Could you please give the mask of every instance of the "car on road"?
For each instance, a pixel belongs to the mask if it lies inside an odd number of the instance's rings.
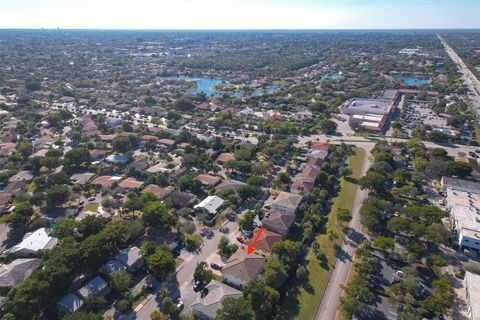
[[[221,270],[222,268],[222,267],[215,263],[211,263],[210,266],[212,269],[217,270]]]

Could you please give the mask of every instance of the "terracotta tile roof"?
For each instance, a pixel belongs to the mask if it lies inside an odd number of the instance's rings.
[[[206,174],[201,174],[196,177],[203,185],[210,186],[214,186],[218,184],[222,179],[222,178],[218,176],[214,176]]]
[[[225,163],[230,161],[234,161],[235,160],[235,156],[231,153],[222,153],[217,157],[216,161],[221,163]]]
[[[159,198],[161,200],[162,200],[175,191],[175,187],[171,186],[169,186],[165,188],[163,188],[157,185],[153,184],[150,184],[141,192],[144,193],[148,192],[153,194]]]
[[[276,233],[265,229],[261,233],[255,245],[255,249],[268,253],[272,252],[273,245],[277,242],[282,240],[282,235]],[[251,245],[256,237],[260,230],[260,229],[256,228],[254,231],[254,235],[251,240],[250,238],[247,242],[247,244]]]
[[[247,248],[239,248],[236,253],[229,258],[227,262],[222,269],[222,273],[227,273],[232,275],[247,282],[253,280],[257,278],[259,274],[263,272],[264,267],[266,260],[266,258],[262,256],[255,253],[247,255]]]
[[[96,185],[101,185],[101,186],[110,188],[115,180],[112,179],[112,176],[99,176],[91,182],[91,184]]]
[[[262,221],[262,225],[269,230],[274,230],[281,233],[283,235],[285,235],[295,219],[295,214],[285,213],[272,209],[269,212],[269,216],[264,218]]]
[[[129,177],[123,180],[119,183],[119,187],[126,189],[137,189],[143,186],[144,182],[138,180],[132,177]]]
[[[319,142],[317,141],[312,144],[311,149],[315,150],[319,150],[326,151],[328,150],[328,145],[327,143]]]

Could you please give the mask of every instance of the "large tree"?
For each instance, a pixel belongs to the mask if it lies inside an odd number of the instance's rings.
[[[254,318],[254,314],[250,305],[246,299],[242,298],[237,299],[228,297],[223,300],[221,309],[217,310],[216,320],[250,320]]]
[[[171,251],[168,247],[164,246],[159,246],[154,253],[150,255],[146,258],[148,267],[152,273],[156,278],[160,280],[164,280],[171,272],[175,271],[175,259]]]

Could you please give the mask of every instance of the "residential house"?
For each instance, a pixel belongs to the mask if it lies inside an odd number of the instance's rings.
[[[111,188],[114,182],[117,181],[117,183],[120,179],[120,177],[106,176],[99,176],[90,183],[93,185],[98,185],[104,188]]]
[[[124,155],[110,155],[106,157],[105,161],[109,162],[110,163],[118,163],[122,164],[127,162],[129,159],[129,157]]]
[[[220,182],[222,179],[222,178],[218,176],[214,176],[206,174],[200,174],[196,177],[202,184],[203,185],[209,187],[213,187],[220,183]]]
[[[294,214],[303,198],[301,195],[285,192],[280,192],[279,194],[272,203],[271,206],[272,208],[282,212]]]
[[[295,219],[295,215],[291,213],[285,212],[281,212],[274,209],[270,209],[267,213],[262,221],[262,225],[265,229],[279,234],[283,236],[281,237],[286,237],[290,227],[293,223]]]
[[[211,195],[206,198],[196,205],[193,207],[197,210],[204,210],[210,214],[212,215],[216,215],[218,211],[219,208],[223,205],[225,201],[221,198],[217,196],[213,196]]]
[[[158,197],[160,200],[164,200],[166,198],[175,191],[175,187],[174,186],[170,186],[163,188],[157,185],[153,184],[149,184],[149,185],[145,187],[142,191],[142,193],[151,193]]]
[[[118,186],[123,190],[134,190],[139,189],[143,186],[144,182],[142,181],[140,181],[132,177],[129,177],[125,179],[121,181],[120,181]]]
[[[173,148],[175,144],[175,141],[171,139],[168,139],[165,138],[158,140],[159,145],[162,147],[169,149]]]
[[[164,245],[168,246],[172,250],[178,247],[179,243],[178,242],[178,234],[171,232],[159,227],[148,227],[145,231],[145,240],[154,243],[158,245]]]
[[[40,250],[50,249],[54,247],[57,243],[59,239],[49,236],[46,228],[40,228],[33,232],[27,233],[24,237],[22,241],[18,244],[10,248],[8,251],[18,256],[27,256],[35,254]]]
[[[77,293],[82,299],[86,299],[89,295],[94,294],[100,296],[104,296],[108,294],[110,290],[108,286],[108,284],[101,276],[97,276],[91,280],[85,285],[78,290]]]
[[[90,156],[93,161],[100,161],[106,158],[107,154],[108,156],[108,151],[104,150],[95,149],[90,151]]]
[[[24,182],[28,183],[32,181],[34,176],[33,175],[31,171],[19,171],[14,175],[10,177],[8,181],[11,182]]]
[[[308,158],[315,157],[319,158],[324,159],[328,156],[328,144],[320,142],[317,141],[312,144],[308,153]]]
[[[224,164],[228,162],[233,161],[235,160],[235,156],[231,153],[222,153],[217,157],[216,161],[221,164]]]
[[[251,240],[250,238],[247,242],[248,245],[252,245],[255,238],[256,239],[255,250],[265,253],[270,254],[272,251],[273,245],[277,242],[282,240],[282,235],[265,229],[261,233],[259,228],[254,229],[254,235]],[[257,238],[258,235],[258,240]]]
[[[192,309],[195,316],[203,320],[211,320],[215,319],[217,311],[223,307],[222,303],[224,299],[228,297],[233,298],[242,298],[242,292],[218,281],[212,280],[202,291],[198,292],[198,296],[190,306]]]
[[[183,208],[184,207],[188,207],[192,205],[197,201],[197,197],[194,195],[190,193],[186,192],[174,191],[165,199],[170,199],[178,206]]]
[[[144,261],[141,252],[139,248],[135,246],[133,246],[123,250],[118,254],[116,255],[114,259],[119,262],[126,266],[128,271],[131,272],[136,270],[142,266]]]
[[[253,253],[249,255],[247,254],[247,250],[246,248],[240,249],[233,255],[228,259],[227,263],[223,266],[222,273],[225,281],[236,286],[241,287],[245,285],[250,281],[256,280],[259,275],[263,272],[265,263],[266,261],[266,257]]]
[[[74,184],[84,185],[85,184],[92,179],[95,174],[93,173],[86,172],[84,173],[80,173],[74,174],[70,177],[70,181]]]
[[[317,166],[307,165],[302,171],[298,178],[295,180],[291,187],[291,191],[305,192],[307,193],[311,191],[315,185],[315,182],[316,178],[320,172],[320,170]]]
[[[63,311],[71,312],[72,313],[78,310],[83,306],[83,302],[81,298],[75,294],[73,293],[69,293],[63,297],[57,304],[60,310]]]
[[[133,162],[129,164],[131,168],[132,167],[135,168],[135,169],[143,171],[144,170],[148,167],[148,159],[144,157],[139,157],[141,158],[136,158]]]
[[[0,287],[5,288],[13,288],[19,285],[29,277],[36,270],[42,265],[42,260],[35,258],[21,258],[12,261],[8,263],[4,264],[0,267]]]
[[[115,272],[122,272],[127,270],[127,267],[123,264],[118,261],[114,260],[111,260],[108,262],[100,268],[100,272],[105,275],[108,276],[112,273]]]
[[[241,187],[245,186],[246,184],[243,182],[238,181],[234,180],[227,179],[227,180],[222,181],[219,185],[214,188],[218,191],[228,190],[232,190],[236,191]]]

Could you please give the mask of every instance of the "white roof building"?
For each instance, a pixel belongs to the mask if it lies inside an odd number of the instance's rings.
[[[203,209],[207,211],[211,214],[216,214],[218,209],[223,205],[225,201],[221,198],[217,196],[209,196],[206,198],[198,204],[193,207],[196,209]]]
[[[9,253],[14,253],[18,255],[30,255],[35,253],[39,250],[50,249],[54,247],[57,243],[59,239],[52,237],[48,235],[46,228],[41,228],[33,232],[28,233],[24,236],[23,240],[18,244],[9,249]]]
[[[480,209],[476,208],[459,205],[454,205],[451,209],[450,213],[453,221],[453,225],[458,235],[458,243],[461,248],[466,247],[470,249],[480,250]]]

